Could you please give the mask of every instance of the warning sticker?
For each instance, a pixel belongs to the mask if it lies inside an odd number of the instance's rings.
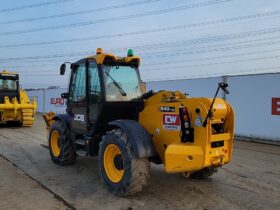
[[[175,114],[163,114],[163,128],[167,130],[180,130],[180,120],[179,115]]]
[[[201,127],[203,126],[203,118],[201,116],[197,116],[196,120],[195,118],[194,126]]]

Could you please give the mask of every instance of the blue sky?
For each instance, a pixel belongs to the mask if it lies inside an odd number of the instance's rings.
[[[215,0],[191,0],[187,1],[179,0],[137,0],[133,1],[125,0],[116,1],[72,0],[57,1],[53,0],[30,1],[10,0],[1,2],[0,13],[0,68],[20,72],[22,86],[26,88],[47,87],[53,85],[66,87],[68,82],[68,75],[59,76],[59,65],[65,61],[73,62],[88,55],[94,54],[97,47],[102,47],[105,52],[112,52],[123,57],[129,48],[134,49],[134,53],[142,57],[140,69],[142,77],[144,81],[175,79],[241,74],[271,72],[279,72],[280,68],[280,0]],[[77,14],[56,18],[49,18],[33,21],[27,19],[38,18],[69,13]],[[48,2],[58,2],[53,4],[24,8],[18,8],[27,5],[34,5]],[[69,27],[70,24],[85,25],[77,27]],[[47,27],[57,27],[59,29],[46,30]],[[67,28],[60,28],[66,24]],[[31,29],[35,31],[25,33]],[[170,9],[175,11],[165,12]],[[43,31],[38,31],[39,27]]]

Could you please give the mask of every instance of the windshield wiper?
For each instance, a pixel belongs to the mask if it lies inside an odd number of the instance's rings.
[[[117,87],[120,92],[122,96],[126,96],[127,94],[117,82],[113,79],[111,75],[109,75],[105,70],[106,75],[112,80],[114,85]]]

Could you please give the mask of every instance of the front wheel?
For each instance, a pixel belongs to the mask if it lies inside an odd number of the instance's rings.
[[[150,175],[150,164],[148,159],[142,158],[137,158],[134,153],[131,145],[128,141],[126,134],[120,129],[116,129],[109,132],[103,137],[99,147],[99,168],[101,176],[105,184],[109,189],[110,191],[119,196],[126,196],[134,194],[141,191],[144,186],[147,185],[147,182]]]
[[[69,129],[64,122],[60,121],[56,121],[52,126],[50,130],[49,139],[49,147],[51,159],[57,164],[62,165],[72,164],[75,160],[76,158],[76,154],[74,149],[74,145],[70,137],[70,133]]]

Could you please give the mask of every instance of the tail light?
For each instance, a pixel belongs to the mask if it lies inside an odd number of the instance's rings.
[[[194,141],[193,128],[191,128],[190,119],[190,117],[188,111],[186,107],[181,107],[180,109],[179,107],[179,112],[181,124],[181,133],[182,131],[181,137],[181,141],[184,142],[192,142]]]
[[[184,120],[185,121],[189,120],[188,119],[188,113],[187,108],[183,107],[185,108],[182,108],[182,112]]]

